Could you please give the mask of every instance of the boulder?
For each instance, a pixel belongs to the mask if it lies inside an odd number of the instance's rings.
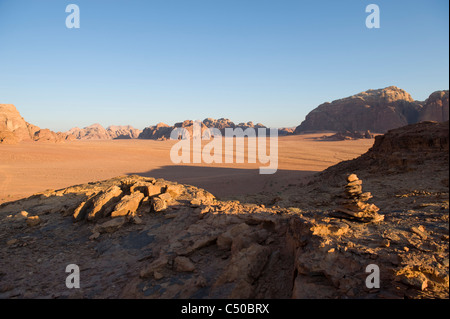
[[[179,256],[174,259],[174,264],[176,271],[181,272],[192,272],[195,270],[195,266],[188,257]]]
[[[134,215],[139,207],[140,204],[144,197],[144,196],[145,195],[140,192],[135,192],[130,195],[123,196],[120,201],[119,201],[115,207],[113,213],[112,211],[111,217],[117,217],[130,215]]]
[[[89,212],[87,216],[87,220],[95,220],[104,217],[107,213],[107,209],[114,205],[119,199],[122,194],[121,188],[117,186],[113,186],[106,190],[107,191],[102,192],[93,199],[92,204],[92,208]]]

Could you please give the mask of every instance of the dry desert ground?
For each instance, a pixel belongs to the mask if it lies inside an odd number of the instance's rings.
[[[246,159],[243,164],[173,164],[170,158],[170,150],[176,141],[128,140],[73,141],[62,143],[45,143],[25,142],[15,145],[1,145],[0,150],[0,204],[27,197],[44,190],[65,188],[72,185],[99,181],[119,176],[135,174],[165,179],[204,188],[220,198],[227,198],[239,195],[256,193],[264,190],[275,193],[290,183],[298,181],[337,163],[354,158],[366,152],[373,144],[374,139],[368,139],[341,141],[323,141],[319,139],[324,133],[279,137],[278,171],[273,175],[259,175],[259,167],[263,164],[249,164]]]

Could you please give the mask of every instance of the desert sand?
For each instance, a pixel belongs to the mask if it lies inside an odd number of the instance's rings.
[[[170,157],[170,150],[175,141],[131,140],[82,141],[74,141],[62,143],[41,143],[25,142],[15,145],[2,145],[0,152],[0,203],[7,202],[27,197],[44,190],[64,188],[72,185],[98,181],[120,176],[134,174],[162,178],[205,188],[219,198],[231,197],[235,195],[251,194],[265,190],[275,193],[290,183],[313,174],[342,161],[352,159],[366,152],[373,144],[373,139],[365,139],[349,141],[337,141],[325,142],[317,139],[325,134],[307,134],[305,135],[279,137],[279,156],[278,171],[273,175],[259,175],[260,164],[249,164],[246,159],[244,164],[172,164]]]

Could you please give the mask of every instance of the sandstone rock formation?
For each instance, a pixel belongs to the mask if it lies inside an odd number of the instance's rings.
[[[222,136],[224,136],[227,128],[235,129],[239,128],[244,131],[249,128],[255,129],[256,136],[258,133],[258,129],[265,129],[266,136],[269,136],[268,128],[259,123],[255,124],[252,122],[242,123],[236,124],[228,119],[223,118],[219,119],[208,118],[199,123],[202,135],[207,131],[205,137],[209,137],[213,134],[206,130],[213,128],[219,130]],[[189,135],[192,139],[194,132],[193,133],[194,121],[190,120],[185,120],[187,121],[177,123],[172,126],[162,123],[160,123],[155,126],[145,128],[139,136],[140,139],[166,140],[170,139],[170,135],[173,130],[177,128],[185,128],[189,133]],[[282,131],[282,135],[286,135],[290,133]]]
[[[162,139],[162,138],[166,139],[170,138],[170,134],[174,128],[164,123],[158,123],[157,125],[145,128],[139,136],[138,138],[141,139],[151,139],[155,140]]]
[[[369,130],[376,133],[383,133],[391,129],[401,127],[405,125],[417,122],[422,105],[420,102],[414,101],[410,95],[405,91],[394,86],[382,89],[365,91],[353,96],[322,104],[308,114],[304,122],[296,128],[295,133],[298,134],[313,131],[364,131]]]
[[[142,131],[133,127],[129,125],[125,126],[116,126],[112,125],[107,128],[107,131],[109,135],[112,139],[137,139]]]
[[[30,124],[25,121],[17,110],[14,105],[10,104],[0,104],[0,132],[8,132],[13,134],[15,138],[19,141],[24,140],[31,140],[34,133]],[[4,135],[9,134],[7,133],[3,133]]]
[[[324,136],[320,139],[326,141],[338,141],[347,140],[368,139],[373,139],[375,136],[368,130],[364,132],[362,131],[357,131],[349,132],[351,131],[339,132],[338,133],[328,136]]]
[[[420,113],[419,117],[419,121],[431,121],[444,122],[449,120],[449,91],[447,90],[445,91],[437,91],[431,94],[429,98],[427,99],[423,108]]]
[[[63,133],[56,133],[48,129],[42,129],[25,121],[17,110],[13,104],[0,104],[0,144],[14,144],[21,141],[38,141],[59,142],[72,139],[71,137]]]
[[[295,130],[295,128],[280,128],[278,131],[278,136],[284,136],[293,135]]]
[[[137,138],[141,132],[140,130],[136,129],[131,126],[110,126],[106,129],[101,125],[97,123],[82,129],[78,128],[73,128],[66,133],[72,136],[76,139],[81,140],[99,140],[122,139],[130,139]]]
[[[407,171],[411,171],[421,169],[427,165],[431,168],[443,167],[448,166],[449,154],[449,121],[440,123],[434,122],[422,122],[391,130],[385,134],[375,137],[375,142],[372,148],[366,153],[354,160],[343,162],[326,170],[327,172],[343,170],[347,170],[348,174],[356,170],[363,170],[368,172],[379,173]]]

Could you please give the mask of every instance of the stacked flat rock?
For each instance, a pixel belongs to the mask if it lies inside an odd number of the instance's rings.
[[[345,187],[345,192],[344,199],[340,207],[336,211],[332,213],[333,216],[367,223],[368,222],[376,222],[384,220],[384,216],[377,213],[380,209],[373,204],[366,203],[372,196],[370,192],[362,192],[362,182],[355,174],[351,174],[347,179],[348,184]]]

